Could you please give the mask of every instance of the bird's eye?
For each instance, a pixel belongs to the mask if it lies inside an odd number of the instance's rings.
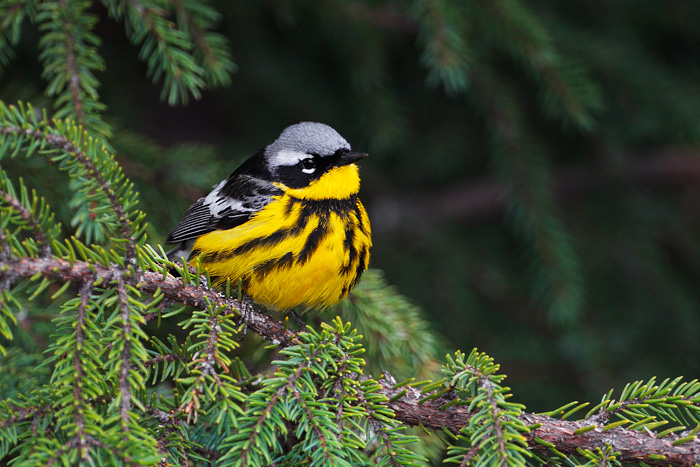
[[[302,172],[305,173],[310,174],[314,173],[316,169],[316,165],[314,159],[312,158],[306,158],[301,161]]]

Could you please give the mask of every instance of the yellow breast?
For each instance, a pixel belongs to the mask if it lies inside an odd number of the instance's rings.
[[[229,279],[234,286],[242,279],[244,291],[257,302],[275,309],[326,307],[336,303],[347,295],[368,265],[371,242],[370,226],[366,211],[355,194],[343,199],[305,199],[291,194],[299,190],[288,190],[281,196],[276,198],[245,223],[232,229],[216,231],[203,235],[196,240],[190,260],[194,263],[200,259],[216,284],[220,285]]]

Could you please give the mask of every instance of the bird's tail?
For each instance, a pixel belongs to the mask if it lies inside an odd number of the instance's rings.
[[[190,254],[191,250],[194,244],[194,240],[190,240],[188,241],[184,241],[174,248],[165,253],[169,260],[175,262],[182,262],[182,258],[188,261]]]

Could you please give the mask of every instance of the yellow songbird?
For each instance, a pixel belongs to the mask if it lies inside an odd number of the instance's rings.
[[[169,234],[166,243],[181,243],[167,255],[174,261],[184,257],[192,264],[199,261],[209,273],[214,285],[220,286],[229,280],[232,285],[242,282],[244,292],[257,302],[273,309],[310,308],[325,308],[343,299],[358,282],[368,263],[372,243],[369,218],[358,196],[360,177],[356,162],[366,157],[365,153],[352,151],[346,140],[330,127],[321,123],[303,122],[286,128],[274,142],[248,159],[233,172],[229,178],[215,185],[212,191],[189,208],[180,222]]]

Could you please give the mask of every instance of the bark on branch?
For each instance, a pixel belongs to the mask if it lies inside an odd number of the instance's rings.
[[[690,467],[700,463],[700,440],[697,439],[675,446],[676,441],[687,436],[687,432],[677,433],[660,438],[653,432],[632,430],[621,427],[605,430],[603,421],[594,418],[577,421],[566,421],[543,415],[525,413],[520,417],[524,423],[534,428],[526,435],[530,450],[545,454],[549,452],[548,444],[564,454],[577,454],[580,448],[594,450],[609,445],[620,454],[618,459],[623,463],[635,463],[644,462],[651,465],[671,465],[683,467]],[[183,285],[181,279],[152,272],[143,272],[134,285],[145,293],[155,293],[159,288],[167,300],[203,309],[208,302],[228,308],[235,316],[236,322],[241,323],[245,319],[248,329],[260,335],[270,342],[281,347],[287,347],[296,343],[297,332],[286,328],[283,324],[235,299],[222,296],[217,291],[191,285]],[[464,406],[452,406],[443,410],[444,401],[437,400],[419,403],[424,396],[415,388],[394,389],[394,383],[380,379],[381,391],[389,400],[387,404],[395,413],[396,419],[409,425],[418,425],[437,430],[445,428],[455,433],[468,424],[473,414]],[[50,279],[72,282],[81,285],[100,279],[105,282],[122,281],[123,269],[90,264],[79,261],[71,262],[56,258],[23,258],[18,260],[0,261],[0,284],[5,280],[29,279],[37,274]],[[579,430],[593,425],[597,427],[584,433],[574,434]],[[401,398],[391,400],[403,390],[408,391]],[[245,318],[239,312],[233,312],[247,308]]]
[[[620,454],[617,460],[626,464],[635,464],[642,462],[652,465],[691,467],[700,463],[700,440],[691,441],[674,447],[674,442],[688,434],[684,432],[659,438],[653,432],[632,430],[621,427],[604,430],[603,423],[595,420],[595,416],[589,419],[574,421],[563,420],[543,415],[524,413],[520,418],[528,426],[540,426],[527,433],[529,449],[546,455],[550,450],[545,444],[550,443],[556,450],[565,454],[578,454],[580,449],[594,450],[609,445]],[[409,388],[405,396],[387,405],[394,410],[397,419],[404,423],[439,430],[444,427],[455,432],[467,425],[473,414],[464,406],[455,406],[442,410],[443,401],[439,400],[419,403],[423,396],[418,389]],[[394,389],[385,381],[379,381],[383,386],[381,392],[390,399],[406,388]],[[575,431],[593,425],[597,425],[596,429],[576,435]]]
[[[551,190],[558,203],[569,203],[596,191],[608,191],[625,186],[640,189],[654,189],[683,186],[696,187],[700,178],[700,159],[695,148],[670,147],[659,149],[654,153],[641,155],[622,170],[588,165],[578,165],[552,170]],[[386,196],[373,202],[373,228],[385,232],[393,232],[406,223],[415,224],[415,218],[424,223],[431,224],[451,219],[458,219],[462,222],[476,222],[502,215],[507,205],[509,194],[506,185],[489,179],[481,179],[461,183],[430,192],[425,192],[410,196]]]
[[[262,313],[250,308],[247,304],[233,298],[228,298],[215,291],[192,285],[183,285],[181,279],[170,276],[163,278],[162,274],[146,271],[135,282],[134,286],[146,293],[155,293],[159,288],[167,300],[205,310],[208,301],[213,304],[228,308],[232,314],[236,310],[246,310],[245,321],[248,329],[260,335],[271,343],[286,347],[293,345],[294,332],[285,328],[283,324]],[[61,259],[23,258],[9,263],[0,262],[0,284],[5,279],[15,280],[21,278],[29,278],[39,273],[46,278],[80,284],[100,278],[107,283],[121,279],[123,272],[122,268],[101,266],[80,261],[71,262]],[[243,323],[243,317],[239,313],[234,319],[237,324]]]

